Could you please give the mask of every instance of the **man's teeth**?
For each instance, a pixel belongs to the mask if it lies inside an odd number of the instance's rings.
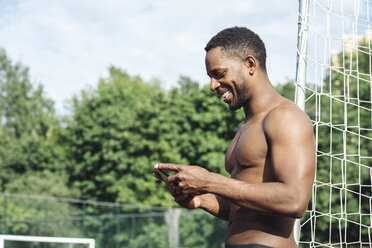
[[[222,96],[224,100],[229,96],[230,92],[228,91],[226,92],[222,95]]]

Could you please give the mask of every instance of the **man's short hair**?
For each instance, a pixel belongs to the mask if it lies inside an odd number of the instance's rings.
[[[249,56],[253,56],[257,59],[262,70],[266,72],[266,51],[265,46],[263,42],[260,37],[249,29],[244,27],[233,27],[222,30],[213,37],[211,39],[205,47],[205,51],[207,52],[211,49],[217,47],[222,47],[223,51],[226,56],[233,56],[239,58],[243,61]]]

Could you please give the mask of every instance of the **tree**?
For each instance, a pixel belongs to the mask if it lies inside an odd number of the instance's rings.
[[[59,120],[56,118],[52,101],[44,95],[43,89],[41,85],[35,87],[30,81],[28,69],[19,64],[13,65],[6,55],[4,50],[0,50],[0,116],[1,120],[0,129],[0,165],[2,169],[0,177],[2,187],[16,175],[36,170],[60,170],[61,166],[61,151],[60,147],[56,146],[57,140],[57,134],[60,128]]]
[[[67,177],[65,171],[65,150],[61,141],[62,128],[59,120],[54,111],[54,102],[45,96],[42,85],[35,85],[31,82],[28,69],[19,64],[13,64],[7,56],[4,50],[0,49],[0,169],[0,192],[15,193],[61,197],[79,197],[79,192],[71,190],[67,187]],[[40,201],[10,198],[5,196],[1,198],[0,217],[7,219],[9,226],[1,231],[16,234],[34,234],[39,227],[31,224],[24,219],[42,219],[44,215],[44,202]],[[48,207],[49,215],[56,216],[72,213],[76,210],[69,206],[61,204],[53,204]],[[54,227],[49,229],[50,234],[56,233]],[[10,222],[15,219],[24,221],[15,222],[11,226]],[[43,227],[46,235],[48,227]]]
[[[101,79],[96,90],[91,89],[82,92],[80,96],[73,99],[72,108],[73,116],[67,127],[67,141],[70,148],[69,152],[72,162],[69,167],[71,184],[82,191],[82,198],[109,201],[116,201],[121,197],[122,202],[141,203],[145,196],[149,196],[149,191],[154,191],[155,181],[151,174],[151,165],[157,161],[151,157],[149,148],[154,145],[151,141],[153,134],[146,129],[153,116],[159,111],[158,102],[161,102],[164,94],[156,84],[146,84],[138,77],[131,77],[117,68],[111,67],[109,79]],[[158,146],[158,150],[163,149]]]

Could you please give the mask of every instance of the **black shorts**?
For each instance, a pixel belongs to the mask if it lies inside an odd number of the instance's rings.
[[[253,244],[238,244],[234,245],[225,245],[225,248],[273,248],[265,245]]]

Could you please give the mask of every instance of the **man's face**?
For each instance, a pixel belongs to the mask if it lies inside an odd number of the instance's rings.
[[[214,91],[221,96],[224,102],[226,102],[231,110],[235,110],[240,108],[246,103],[247,99],[248,88],[245,80],[245,76],[246,69],[243,62],[239,59],[225,56],[222,51],[221,47],[216,47],[211,49],[207,52],[205,61],[207,73],[211,80],[210,86],[212,91]]]

